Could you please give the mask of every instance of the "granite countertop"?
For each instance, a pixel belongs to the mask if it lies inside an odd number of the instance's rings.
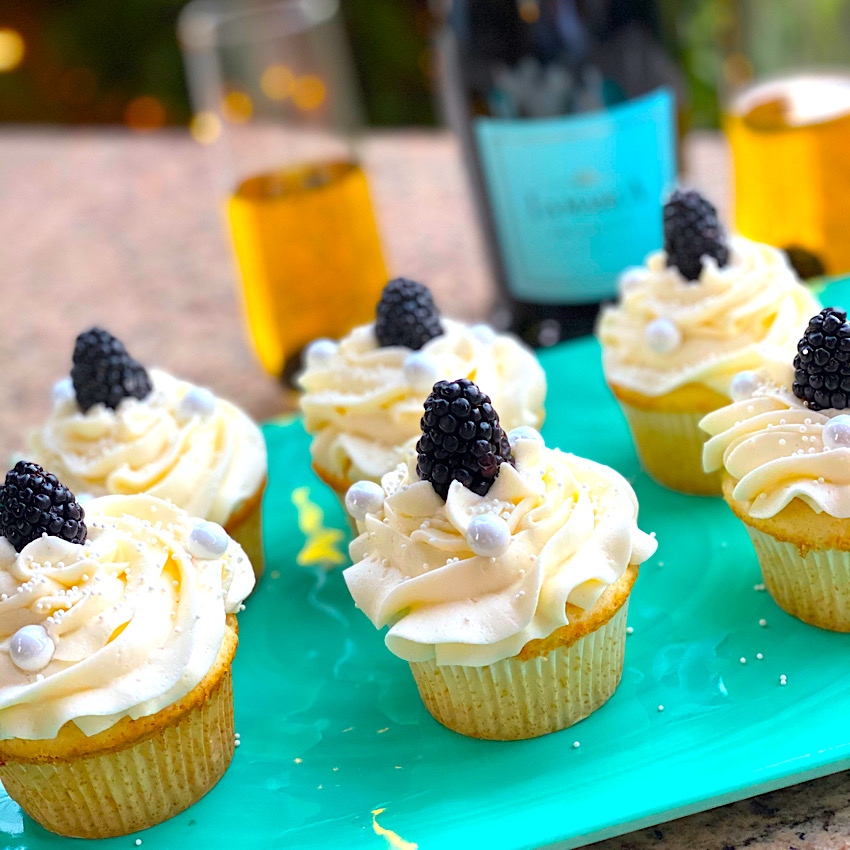
[[[120,130],[6,130],[0,133],[0,181],[4,202],[0,210],[1,315],[5,318],[0,350],[6,376],[0,387],[0,449],[8,455],[22,447],[25,431],[46,416],[53,381],[68,373],[75,334],[94,323],[101,323],[121,337],[136,358],[210,387],[264,420],[288,408],[292,401],[278,383],[260,371],[245,337],[212,167],[206,152],[179,131],[136,136]],[[490,283],[456,146],[445,133],[406,132],[374,135],[365,146],[365,159],[390,270],[429,282],[446,313],[472,318],[485,317],[491,300]],[[850,850],[850,783],[844,772],[596,844],[598,850],[792,850]],[[707,191],[723,211],[728,202],[725,146],[717,135],[692,135],[686,148],[687,182]]]

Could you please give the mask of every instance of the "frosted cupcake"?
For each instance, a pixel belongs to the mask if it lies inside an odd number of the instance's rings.
[[[262,538],[262,499],[267,477],[267,453],[262,433],[255,423],[235,405],[214,396],[210,391],[156,370],[149,371],[129,356],[122,343],[105,331],[95,328],[77,337],[71,377],[56,384],[52,409],[44,425],[30,436],[30,452],[34,460],[60,477],[74,492],[94,496],[146,493],[171,501],[189,513],[222,525],[243,547],[259,577],[264,565]]]
[[[403,278],[388,282],[376,311],[376,322],[356,328],[337,344],[327,340],[318,340],[307,350],[306,369],[300,378],[305,427],[312,436],[311,452],[314,470],[342,498],[350,485],[360,480],[380,481],[383,475],[395,468],[413,447],[418,436],[423,401],[437,379],[460,376],[476,381],[497,405],[508,428],[526,425],[539,427],[543,420],[547,378],[533,352],[510,335],[499,335],[485,325],[470,326],[439,316],[428,288]]]
[[[0,493],[0,718],[0,779],[11,798],[46,829],[69,837],[98,838],[121,835],[152,826],[180,812],[204,795],[224,773],[234,753],[231,665],[238,641],[235,613],[254,585],[254,576],[243,550],[216,524],[193,518],[173,505],[150,496],[113,496],[88,501],[84,512],[68,489],[34,463],[21,462],[8,475]]]
[[[733,381],[734,403],[707,416],[701,424],[710,437],[705,447],[705,469],[723,471],[723,496],[748,530],[759,560],[767,589],[784,610],[809,624],[837,631],[850,631],[850,399],[850,327],[844,311],[827,308],[812,319],[800,343],[793,367],[790,362],[768,364],[758,373],[745,372]]]
[[[704,414],[730,403],[730,382],[738,372],[756,369],[764,358],[790,357],[808,318],[820,305],[800,283],[780,250],[739,237],[726,239],[713,206],[695,192],[675,192],[664,208],[665,248],[648,257],[645,267],[630,270],[622,277],[620,303],[603,311],[598,328],[605,378],[627,418],[637,450],[646,471],[662,485],[687,493],[719,494],[719,475],[704,473],[702,466],[703,435],[697,426]]]
[[[539,434],[526,425],[505,436],[490,401],[471,381],[438,382],[427,400],[418,451],[377,485],[367,480],[353,485],[345,499],[361,533],[350,546],[353,565],[343,573],[354,600],[378,629],[387,625],[386,646],[409,663],[426,708],[442,725],[471,737],[505,740],[535,737],[571,726],[600,707],[615,691],[622,673],[628,603],[639,565],[656,550],[655,539],[637,529],[637,503],[630,485],[613,469],[545,446]]]

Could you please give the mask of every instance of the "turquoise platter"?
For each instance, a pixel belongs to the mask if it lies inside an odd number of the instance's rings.
[[[508,850],[554,846],[564,850],[848,767],[850,695],[850,636],[818,631],[784,614],[762,590],[758,566],[745,531],[721,500],[680,495],[661,488],[640,471],[624,421],[602,381],[597,343],[585,338],[541,354],[550,380],[546,442],[616,467],[632,481],[641,504],[640,526],[657,533],[659,552],[642,568],[629,611],[630,634],[621,686],[607,705],[573,729],[527,742],[499,743],[470,740],[440,727],[424,709],[406,665],[386,650],[380,633],[353,607],[342,580],[348,532],[341,508],[310,470],[307,437],[298,419],[265,426],[272,466],[266,506],[268,572],[240,618],[241,634],[235,669],[236,715],[241,744],[226,776],[203,800],[173,820],[139,834],[97,843],[104,850],[133,847],[138,838],[144,850],[172,850],[176,847],[357,848],[420,850],[471,846]],[[5,848],[56,850],[82,846],[43,831],[4,796],[0,800],[0,837]],[[825,301],[850,300],[850,285],[833,285]]]

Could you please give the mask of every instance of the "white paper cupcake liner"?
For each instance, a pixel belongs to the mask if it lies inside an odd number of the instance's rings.
[[[150,827],[186,809],[212,788],[225,772],[233,756],[235,743],[231,671],[230,667],[206,700],[186,712],[178,721],[159,730],[152,736],[118,750],[98,755],[39,763],[16,763],[9,760],[0,766],[0,778],[9,794],[27,814],[47,829],[60,835],[90,839],[123,835]]]
[[[628,599],[613,617],[599,628],[570,645],[524,661],[514,657],[483,667],[437,665],[433,660],[409,664],[424,702],[436,720],[453,730],[472,737],[499,740],[511,740],[535,737],[567,728],[586,717],[606,702],[616,690],[622,674],[626,632]]]
[[[809,624],[834,631],[850,632],[850,552],[828,549],[811,549],[803,555],[797,545],[779,540],[766,533],[746,525],[759,560],[766,587],[777,604],[788,613]]]
[[[643,466],[647,473],[659,483],[676,491],[705,495],[719,495],[721,491],[721,477],[719,473],[704,473],[702,461],[703,446],[708,435],[699,429],[699,424],[705,413],[670,413],[662,411],[640,409],[621,401],[620,405],[628,422],[635,446]]]

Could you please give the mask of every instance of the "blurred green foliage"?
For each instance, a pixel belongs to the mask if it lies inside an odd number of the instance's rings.
[[[176,21],[185,0],[14,0],[0,4],[0,28],[10,28],[22,34],[27,48],[23,62],[15,70],[0,74],[0,120],[18,122],[87,123],[117,123],[126,121],[128,106],[138,97],[155,98],[161,106],[165,123],[185,123],[191,115],[176,34]],[[363,86],[368,117],[372,124],[429,124],[434,122],[429,67],[427,0],[344,0],[343,10]]]

